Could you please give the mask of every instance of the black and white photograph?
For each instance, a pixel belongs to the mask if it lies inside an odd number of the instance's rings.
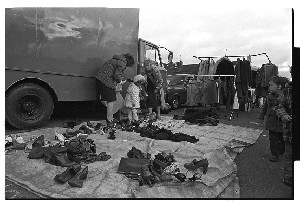
[[[294,200],[299,198],[295,189],[298,184],[296,169],[299,165],[299,139],[296,134],[299,124],[295,108],[299,108],[300,96],[297,92],[300,75],[299,68],[300,45],[298,36],[299,10],[294,7],[294,1],[288,1],[284,4],[260,1],[155,1],[57,1],[47,2],[35,1],[22,2],[14,1],[2,5],[3,39],[3,65],[5,69],[1,75],[5,85],[2,92],[2,124],[5,135],[5,149],[3,155],[3,184],[2,199],[9,200],[181,200]]]

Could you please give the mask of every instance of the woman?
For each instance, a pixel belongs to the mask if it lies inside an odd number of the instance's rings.
[[[115,100],[116,102],[116,84],[121,82],[121,80],[124,74],[126,67],[132,67],[134,64],[134,59],[132,55],[128,53],[127,54],[119,55],[114,55],[112,59],[108,60],[102,67],[98,68],[98,71],[95,77],[96,77],[97,93],[97,100],[100,97],[101,102],[107,107],[107,114],[106,121],[108,126],[113,126],[113,105]]]
[[[156,108],[156,119],[160,119],[160,110],[161,102],[160,97],[160,92],[163,86],[163,79],[161,74],[159,70],[156,69],[156,65],[154,61],[149,60],[145,60],[144,62],[145,70],[146,76],[145,74],[146,82],[146,91],[148,96],[146,102],[146,107],[147,105],[149,115],[152,114],[153,108]]]

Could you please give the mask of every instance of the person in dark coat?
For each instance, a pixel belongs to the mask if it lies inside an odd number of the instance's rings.
[[[285,143],[283,137],[283,123],[281,119],[277,114],[276,110],[275,109],[278,102],[278,99],[282,97],[283,93],[282,89],[285,85],[288,82],[286,78],[277,76],[273,76],[270,81],[269,84],[269,92],[270,92],[267,97],[262,109],[259,115],[259,119],[263,120],[265,116],[265,129],[270,131],[269,132],[269,136],[271,156],[269,160],[273,162],[277,162],[279,158],[279,156],[284,154],[285,150]]]
[[[156,65],[154,61],[149,60],[145,60],[144,64],[146,75],[145,73],[146,83],[146,90],[147,94],[146,105],[147,106],[149,115],[152,114],[153,108],[156,108],[157,113],[156,115],[156,119],[160,118],[161,95],[160,94],[161,90],[163,87],[163,80],[162,76],[160,72],[156,67]]]
[[[115,100],[116,102],[116,87],[117,83],[120,83],[124,74],[126,67],[132,67],[134,64],[134,59],[132,55],[128,53],[127,54],[119,55],[114,55],[112,59],[108,60],[103,66],[98,68],[98,71],[95,77],[96,78],[97,92],[97,101],[100,97],[101,102],[107,107],[107,118],[106,116],[107,125],[112,126],[113,124],[113,105]]]

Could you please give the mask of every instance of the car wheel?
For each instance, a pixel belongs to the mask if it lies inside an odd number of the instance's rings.
[[[53,100],[49,92],[44,88],[36,84],[30,83],[25,83],[15,87],[7,93],[6,97],[5,110],[5,117],[8,122],[13,126],[19,129],[28,129],[40,127],[45,122],[49,119],[52,114],[54,106]]]
[[[174,110],[179,108],[180,106],[180,100],[179,96],[174,96],[171,101],[171,105],[170,103],[172,109]]]

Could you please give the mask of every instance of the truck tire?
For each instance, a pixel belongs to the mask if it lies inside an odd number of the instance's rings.
[[[24,83],[13,88],[6,94],[5,113],[6,120],[13,126],[19,129],[29,129],[36,128],[42,126],[45,122],[49,120],[53,112],[54,104],[53,100],[49,92],[44,88],[36,84],[32,83]]]
[[[170,104],[172,109],[174,110],[179,108],[181,105],[180,101],[180,97],[178,96],[173,96]]]

